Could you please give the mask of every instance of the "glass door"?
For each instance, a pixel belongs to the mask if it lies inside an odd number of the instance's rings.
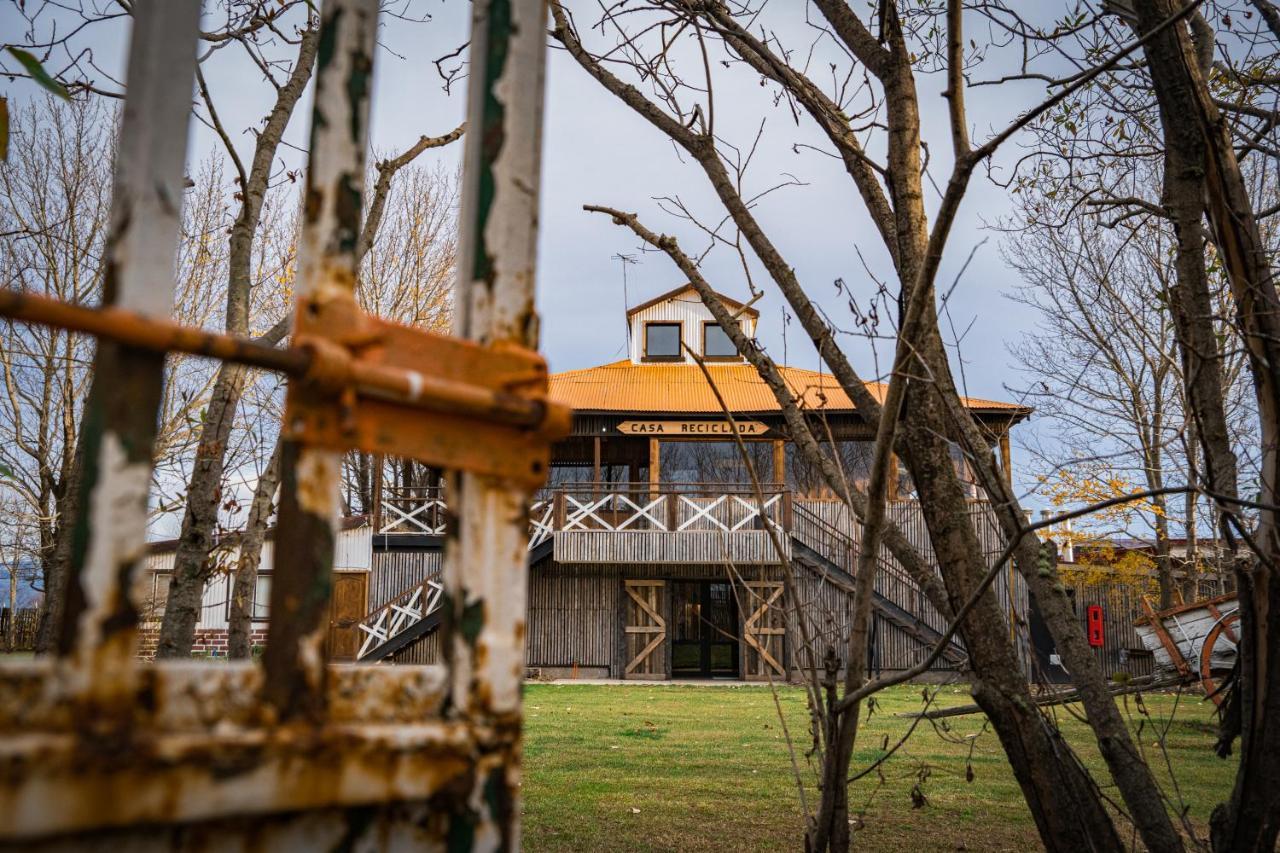
[[[676,581],[671,584],[673,600],[672,677],[738,678],[738,657],[739,653],[737,612],[732,590],[728,582],[692,581]]]

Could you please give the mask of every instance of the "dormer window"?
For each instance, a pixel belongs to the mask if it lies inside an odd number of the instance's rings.
[[[678,361],[682,359],[681,344],[681,324],[669,322],[647,322],[644,328],[644,361]]]
[[[734,343],[722,327],[717,322],[705,322],[703,326],[703,346],[702,355],[709,360],[739,360],[740,355]]]

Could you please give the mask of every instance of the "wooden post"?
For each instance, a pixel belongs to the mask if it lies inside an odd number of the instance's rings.
[[[157,419],[163,396],[165,355],[115,344],[103,339],[98,342],[81,431],[83,475],[72,482],[76,492],[71,554],[61,620],[55,629],[59,656],[72,659],[72,688],[93,693],[105,709],[124,708],[134,689],[137,636],[136,615],[130,602],[131,586],[142,561]],[[138,3],[127,71],[127,96],[121,116],[106,253],[104,303],[155,318],[168,319],[173,303],[172,269],[179,236],[179,216],[191,86],[195,70],[199,4],[188,2]]]
[[[553,494],[553,531],[558,532],[563,530],[565,525],[567,500],[564,492],[558,491]]]
[[[371,76],[376,44],[378,5],[376,0],[342,0],[325,4],[321,19],[321,43],[334,45],[317,60],[311,139],[297,277],[294,334],[333,335],[356,310],[354,290],[357,266],[354,235],[359,232],[371,88],[352,86],[349,79]],[[329,673],[318,650],[328,630],[334,554],[340,508],[341,452],[302,442],[297,436],[286,434],[281,455],[281,492],[275,548],[291,559],[278,563],[271,586],[268,639],[263,660],[263,695],[282,718],[322,716]],[[295,421],[290,414],[307,391],[302,384],[290,382],[286,402],[285,430]]]
[[[593,496],[598,495],[601,483],[601,438],[598,434],[593,437]]]
[[[890,454],[889,465],[888,500],[892,502],[900,500],[899,485],[900,481],[899,460],[896,453]]]
[[[382,498],[384,457],[380,454],[374,454],[371,459],[374,466],[372,481],[372,497],[371,516],[372,532],[375,534],[379,533],[382,527]]]
[[[1001,464],[1002,471],[1007,484],[1012,485],[1011,451],[1009,434],[1007,431],[999,437],[999,444]]]
[[[773,478],[775,483],[785,486],[786,481],[785,468],[785,444],[783,439],[775,439],[773,442]]]
[[[454,335],[491,346],[537,347],[537,326],[534,300],[547,14],[545,0],[479,0],[472,4],[468,114],[460,208]],[[447,532],[443,568],[443,633],[439,644],[448,663],[451,688],[449,713],[487,731],[474,774],[474,787],[465,797],[471,814],[454,813],[447,831],[450,842],[475,849],[508,850],[519,849],[521,700],[526,645],[528,508],[533,488],[472,473],[451,473],[446,480],[456,522]]]
[[[660,478],[660,446],[658,438],[650,438],[649,443],[649,481],[652,491],[656,493]]]

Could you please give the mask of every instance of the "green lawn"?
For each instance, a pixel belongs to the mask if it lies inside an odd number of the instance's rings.
[[[761,687],[600,686],[535,684],[526,687],[524,840],[531,851],[691,850],[695,851],[800,849],[802,814],[785,738],[770,689]],[[854,784],[850,797],[863,823],[855,837],[857,847],[915,853],[928,850],[1019,851],[1038,848],[1035,830],[993,733],[984,729],[981,714],[948,719],[946,731],[921,724],[907,744],[880,769]],[[1203,828],[1213,806],[1229,791],[1235,764],[1214,757],[1212,708],[1197,697],[1183,696],[1167,732],[1166,747],[1192,820]],[[911,722],[895,715],[921,708],[921,687],[904,687],[881,693],[877,710],[859,738],[854,769],[865,767],[877,757],[886,735],[894,743]],[[805,779],[813,779],[804,756],[808,735],[803,692],[785,687],[778,695]],[[1166,725],[1177,701],[1171,693],[1144,697],[1151,719],[1142,727],[1140,740],[1167,781],[1154,727]],[[1058,708],[1063,729],[1090,767],[1102,767],[1093,740],[1067,709]],[[964,704],[970,700],[963,686],[943,687],[936,705]],[[1136,728],[1142,718],[1134,698],[1126,703]]]

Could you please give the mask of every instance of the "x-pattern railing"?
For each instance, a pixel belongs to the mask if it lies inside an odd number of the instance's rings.
[[[530,536],[527,550],[531,551],[552,537],[554,533],[554,507],[552,502],[548,500],[537,500],[531,505],[529,517],[530,527]]]
[[[762,524],[772,521],[771,512],[776,512],[782,497],[779,493],[767,497],[762,505],[756,498],[746,499],[738,495],[724,494],[705,502],[682,495],[678,495],[681,504],[690,508],[693,513],[678,525],[678,532],[693,529],[717,529],[727,532],[736,532],[759,519]]]
[[[356,656],[357,660],[363,660],[372,652],[401,634],[406,630],[434,613],[440,608],[443,596],[443,585],[435,578],[430,578],[408,590],[370,614],[357,625],[364,634],[365,638]]]
[[[439,487],[426,490],[407,490],[391,492],[382,500],[376,532],[380,534],[401,533],[420,533],[438,536],[444,535],[446,525],[446,505]]]

